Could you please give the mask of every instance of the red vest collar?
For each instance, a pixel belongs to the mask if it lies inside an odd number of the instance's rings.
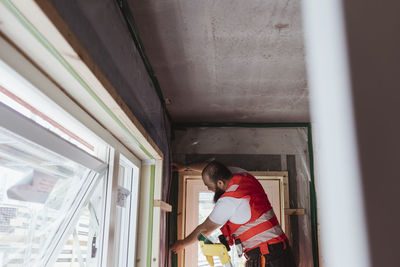
[[[241,179],[242,175],[240,174],[234,174],[230,181],[229,181],[228,185],[226,189],[227,190],[233,185],[238,184]]]

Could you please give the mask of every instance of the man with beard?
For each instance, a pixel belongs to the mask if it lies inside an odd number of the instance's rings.
[[[197,236],[201,233],[205,235],[208,235],[222,225],[221,230],[229,245],[235,244],[239,250],[238,254],[244,253],[247,259],[246,264],[247,267],[296,267],[289,245],[288,240],[281,228],[266,194],[259,181],[250,174],[244,170],[239,168],[229,168],[222,164],[216,161],[212,161],[202,170],[202,178],[204,183],[210,191],[215,192],[214,199],[215,205],[213,210],[207,219],[201,224],[194,229],[192,233],[182,240],[179,240],[171,246],[171,250],[176,253],[180,251],[197,240]]]

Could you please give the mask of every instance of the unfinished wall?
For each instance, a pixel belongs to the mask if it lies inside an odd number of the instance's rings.
[[[237,166],[252,171],[289,171],[290,208],[304,208],[307,215],[297,216],[291,216],[290,220],[292,232],[293,250],[300,267],[309,267],[314,266],[313,261],[310,200],[310,175],[307,127],[291,128],[246,128],[234,127],[218,128],[197,127],[193,128],[179,128],[175,130],[175,136],[173,142],[173,160],[179,163],[188,164],[216,159],[230,166]]]
[[[163,185],[168,185],[170,172],[169,155],[170,125],[156,91],[128,30],[126,23],[115,0],[108,0],[96,1],[92,0],[84,1],[75,1],[51,0],[52,3],[88,52],[94,61],[112,84],[139,121],[164,154]],[[166,222],[164,213],[161,213],[161,245],[160,262],[162,266],[167,266],[162,263],[166,261],[165,244]],[[162,196],[163,200],[167,200],[168,186],[163,186]]]

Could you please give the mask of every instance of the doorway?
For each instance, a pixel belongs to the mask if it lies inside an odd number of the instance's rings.
[[[179,187],[178,224],[178,236],[180,240],[190,234],[196,227],[206,219],[211,212],[214,206],[213,199],[214,192],[208,191],[198,172],[181,172],[179,179]],[[288,217],[285,213],[285,209],[289,209],[288,172],[249,172],[258,179],[266,192],[273,208],[280,223],[286,234],[290,237],[288,221]],[[208,266],[206,259],[202,254],[198,242],[186,248],[178,257],[178,266],[181,267],[195,266],[199,267]],[[237,256],[234,248],[230,252],[232,261],[235,267],[242,266],[244,260]],[[211,241],[219,242],[218,237],[221,233],[218,228],[210,236]],[[222,266],[217,258],[214,258],[215,267]]]

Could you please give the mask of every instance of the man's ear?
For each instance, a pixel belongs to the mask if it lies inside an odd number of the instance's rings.
[[[218,180],[217,183],[217,187],[221,189],[224,189],[225,184],[223,180]]]

